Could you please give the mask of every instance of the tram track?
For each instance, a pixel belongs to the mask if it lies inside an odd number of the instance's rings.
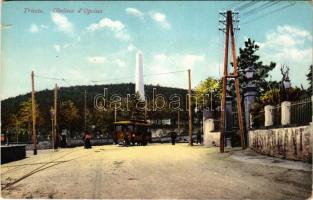
[[[83,156],[79,156],[68,160],[58,161],[59,160],[74,153],[76,153],[84,149],[79,149],[74,151],[68,152],[49,162],[41,162],[43,163],[42,165],[27,173],[21,177],[11,182],[4,184],[5,185],[0,187],[2,188],[0,189],[5,190],[19,182],[35,174],[44,170],[58,165],[64,163],[72,161],[82,157]],[[12,171],[17,168],[22,167],[39,164],[41,163],[34,163],[30,164],[12,165],[15,166],[17,167],[12,169],[11,169],[6,172],[7,173],[10,171]],[[11,167],[12,166],[5,166],[7,167]]]

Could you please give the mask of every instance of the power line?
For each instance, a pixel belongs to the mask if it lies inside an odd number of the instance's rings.
[[[297,3],[296,2],[292,3],[288,5],[281,7],[266,13],[255,18],[247,21],[241,24],[243,25],[253,22],[262,18],[268,15],[270,15],[276,12],[283,10],[287,8],[295,5]]]
[[[60,78],[50,77],[38,75],[33,75],[36,77],[45,79],[56,80],[62,81],[69,80],[69,79]]]
[[[235,10],[240,11],[242,11],[250,7],[255,5],[256,4],[260,2],[258,1],[253,1],[249,2],[239,7],[235,8]]]
[[[55,80],[62,81],[69,85],[70,86],[74,86],[70,84],[66,81],[75,81],[73,80],[62,78],[50,77],[46,76],[36,75],[34,76],[45,79]],[[127,77],[122,77],[113,79],[97,80],[91,80],[90,82],[94,83],[103,82],[118,80],[123,80],[131,78],[133,78],[136,76],[129,76]],[[148,74],[142,75],[145,77],[152,76],[156,76],[169,74],[185,72],[188,70],[177,70],[179,71],[175,71],[160,73],[152,74]]]
[[[230,9],[228,8],[233,8],[234,6],[239,5],[245,2],[243,1],[239,2],[234,2],[230,4],[223,8],[223,10]]]
[[[180,70],[176,71],[168,72],[153,74],[149,74],[143,76],[145,77],[150,76],[154,76],[163,75],[177,73],[186,72],[189,70]]]
[[[246,16],[247,16],[255,14],[261,11],[277,4],[278,3],[280,2],[278,1],[274,1],[272,2],[267,2],[260,6],[246,12],[241,15]]]

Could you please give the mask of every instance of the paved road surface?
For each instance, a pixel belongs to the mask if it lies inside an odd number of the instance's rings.
[[[1,165],[1,177],[2,197],[7,198],[105,198],[113,199],[118,198],[151,198],[155,199],[159,198],[210,199],[243,199],[247,198],[256,199],[305,199],[310,195],[311,187],[311,172],[266,165],[255,162],[246,162],[242,159],[233,159],[230,153],[219,154],[217,148],[206,148],[202,146],[189,147],[185,143],[173,146],[168,144],[153,144],[145,147],[120,147],[111,145],[95,147],[91,150],[80,147],[69,149],[62,149],[55,153],[51,150],[39,151],[39,155],[31,156],[23,160]]]

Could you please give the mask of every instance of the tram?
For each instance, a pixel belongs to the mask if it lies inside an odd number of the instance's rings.
[[[114,129],[113,140],[115,144],[127,145],[147,145],[147,143],[151,142],[151,136],[150,125],[147,121],[143,120],[130,120],[126,121],[118,121],[114,123]]]

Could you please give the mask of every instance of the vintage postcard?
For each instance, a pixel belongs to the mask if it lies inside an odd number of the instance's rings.
[[[6,199],[230,199],[302,200],[312,199],[313,96],[312,92],[313,48],[313,22],[312,1],[285,0],[199,1],[5,1],[1,1],[1,70],[0,77],[1,123],[1,198]]]

